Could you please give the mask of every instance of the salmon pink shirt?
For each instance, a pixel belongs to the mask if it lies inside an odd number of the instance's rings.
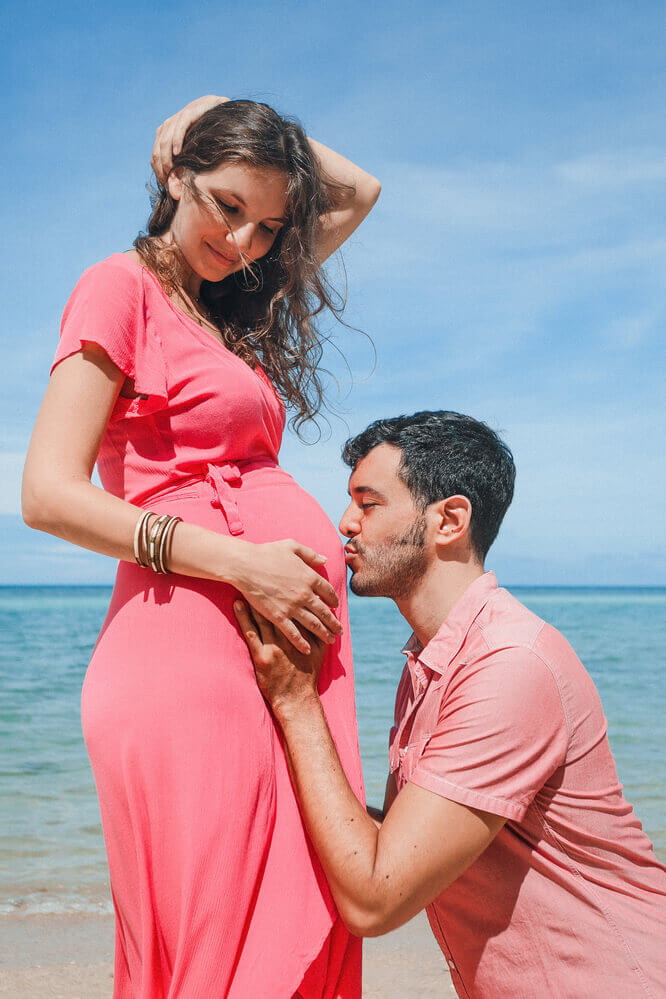
[[[507,821],[490,846],[427,910],[430,924],[449,965],[458,996],[473,999],[661,999],[666,996],[666,868],[656,860],[652,846],[621,789],[606,734],[607,726],[597,691],[588,673],[564,638],[497,585],[494,573],[485,573],[469,587],[432,640],[423,649],[413,635],[404,650],[408,659],[397,694],[395,721],[390,740],[390,764],[400,789],[408,781],[460,804],[503,816]]]

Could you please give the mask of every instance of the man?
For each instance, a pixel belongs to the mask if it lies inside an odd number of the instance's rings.
[[[392,598],[414,631],[404,650],[408,659],[398,690],[384,816],[365,813],[346,782],[317,694],[316,681],[323,650],[302,657],[263,619],[252,620],[244,603],[235,610],[254,659],[258,681],[283,734],[303,815],[343,919],[355,934],[372,937],[398,927],[426,906],[434,934],[447,959],[458,995],[478,999],[582,999],[666,997],[666,875],[621,789],[606,736],[606,723],[593,682],[563,637],[520,604],[484,568],[484,559],[512,499],[515,470],[509,449],[486,425],[454,412],[428,412],[376,422],[345,445],[351,501],[341,521],[354,593]]]

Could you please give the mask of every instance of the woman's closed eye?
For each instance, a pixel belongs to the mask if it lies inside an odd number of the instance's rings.
[[[227,204],[219,199],[216,199],[216,204],[223,214],[234,215],[239,213],[239,206]],[[272,228],[265,223],[262,223],[260,227],[263,231],[272,236],[275,237],[279,231],[279,228]]]
[[[216,199],[216,203],[219,208],[225,213],[234,214],[238,212],[238,206],[226,204],[219,199]]]

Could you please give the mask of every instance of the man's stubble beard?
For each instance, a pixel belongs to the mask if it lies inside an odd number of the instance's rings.
[[[356,550],[363,559],[363,567],[352,574],[349,585],[353,593],[360,596],[382,596],[397,600],[407,598],[427,571],[427,558],[424,544],[426,531],[425,517],[421,514],[404,534],[373,547],[370,555],[364,546],[357,545]]]

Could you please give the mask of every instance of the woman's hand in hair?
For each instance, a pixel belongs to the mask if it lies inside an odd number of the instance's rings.
[[[212,95],[206,95],[190,102],[185,107],[162,123],[157,130],[151,158],[151,165],[159,182],[164,183],[172,166],[173,157],[180,152],[185,134],[190,125],[196,121],[206,112],[219,104],[227,102],[229,98]]]

